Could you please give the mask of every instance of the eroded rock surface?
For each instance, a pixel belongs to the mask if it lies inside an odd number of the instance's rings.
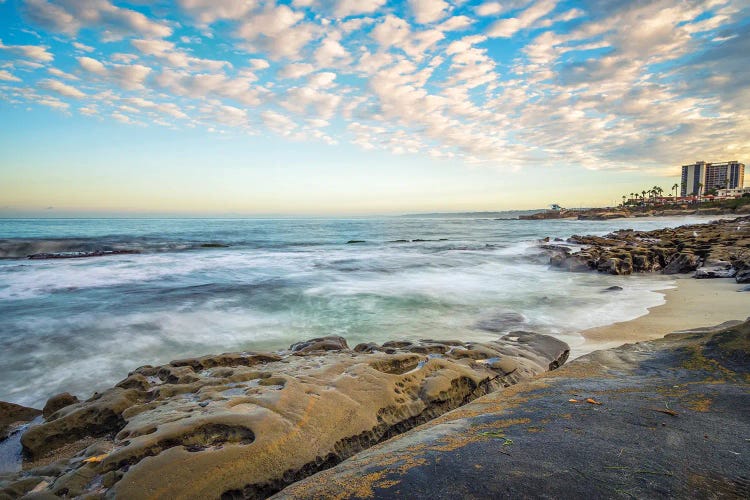
[[[357,452],[488,393],[562,365],[568,356],[568,345],[549,336],[516,331],[496,341],[484,343],[449,341],[390,342],[383,345],[361,344],[352,351],[341,337],[327,337],[296,344],[283,353],[235,353],[179,360],[163,366],[145,366],[137,369],[114,387],[79,403],[62,396],[57,409],[40,425],[30,428],[22,437],[27,471],[0,479],[0,495],[16,496],[31,491],[62,496],[138,498],[256,498],[268,496],[290,483],[332,465]]]
[[[409,432],[353,456],[336,467],[289,486],[273,499],[373,498],[377,499],[408,498],[452,499],[463,498],[750,498],[750,363],[750,322],[675,334],[659,340],[628,345],[583,356],[553,372],[488,395]]]
[[[686,225],[671,229],[662,229],[651,231],[620,230],[602,237],[596,236],[572,236],[567,242],[583,248],[579,249],[560,244],[545,244],[541,247],[551,252],[550,262],[552,266],[572,271],[596,270],[608,274],[625,275],[637,272],[660,272],[666,274],[688,273],[706,267],[697,277],[705,278],[734,276],[739,283],[750,282],[750,217],[741,217],[736,219],[716,221],[706,224]]]
[[[4,439],[16,429],[21,424],[31,421],[41,413],[40,410],[6,402],[0,402],[0,440]]]

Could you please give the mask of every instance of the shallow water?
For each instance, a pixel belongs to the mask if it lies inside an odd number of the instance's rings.
[[[652,229],[709,220],[697,217],[638,219],[606,221],[523,221],[466,216],[458,217],[402,217],[359,219],[174,219],[0,220],[0,255],[20,257],[25,253],[119,249],[140,250],[140,254],[53,260],[0,259],[0,399],[39,407],[51,395],[65,390],[88,398],[91,392],[111,385],[139,365],[164,363],[176,358],[228,351],[281,349],[296,341],[323,335],[343,335],[352,346],[359,342],[425,338],[489,340],[509,331],[523,329],[552,334],[570,343],[580,355],[580,330],[637,317],[664,300],[655,290],[671,286],[671,281],[659,276],[621,277],[551,271],[533,242],[543,237],[565,237],[575,234],[604,234],[618,228]],[[617,283],[624,291],[602,294],[602,289]],[[217,242],[229,247],[204,247]]]

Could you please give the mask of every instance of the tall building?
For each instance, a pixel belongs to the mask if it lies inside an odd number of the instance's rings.
[[[681,192],[682,197],[690,195],[704,194],[708,191],[714,189],[741,189],[744,185],[744,171],[745,165],[736,161],[731,161],[719,163],[707,163],[703,161],[699,161],[691,165],[682,165]]]

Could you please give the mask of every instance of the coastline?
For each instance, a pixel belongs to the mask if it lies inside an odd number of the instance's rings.
[[[576,346],[576,350],[584,350],[588,352],[616,347],[626,343],[632,343],[659,339],[670,333],[678,331],[711,326],[734,320],[745,321],[750,314],[750,293],[738,292],[744,285],[736,283],[733,278],[695,279],[689,276],[675,276],[675,287],[657,291],[664,295],[665,303],[649,308],[647,314],[631,320],[585,330],[579,333],[585,339],[583,344]]]

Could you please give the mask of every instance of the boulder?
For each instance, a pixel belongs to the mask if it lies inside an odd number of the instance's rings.
[[[737,271],[731,268],[728,269],[724,267],[703,267],[695,271],[694,278],[699,279],[727,278],[734,277]]]
[[[42,411],[44,417],[49,418],[52,414],[61,409],[79,402],[77,397],[66,392],[54,396],[47,401]]]

